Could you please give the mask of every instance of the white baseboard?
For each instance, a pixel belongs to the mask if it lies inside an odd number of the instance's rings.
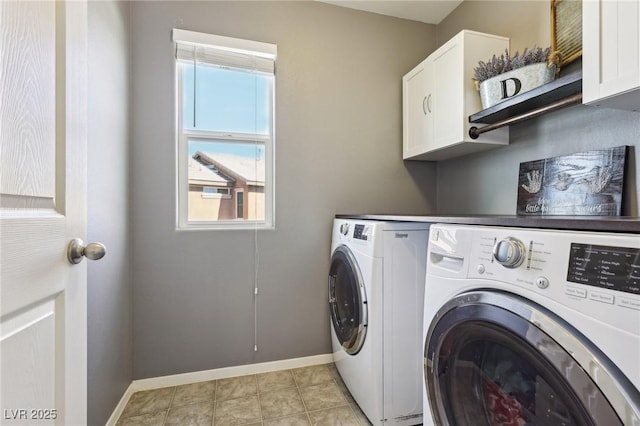
[[[325,354],[313,356],[276,361],[230,367],[173,375],[136,380],[132,381],[106,424],[106,426],[114,426],[122,413],[132,394],[139,391],[181,385],[203,381],[215,380],[246,375],[265,373],[274,371],[298,368],[334,362],[332,354]]]
[[[123,395],[112,413],[110,417],[107,421],[105,426],[115,426],[117,422],[124,410],[131,396],[135,392],[132,387],[133,381],[125,391]]]

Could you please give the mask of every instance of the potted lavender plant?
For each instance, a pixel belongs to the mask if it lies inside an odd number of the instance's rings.
[[[559,58],[558,53],[552,53],[550,48],[543,49],[535,46],[532,50],[525,49],[521,56],[518,51],[512,57],[507,50],[498,57],[494,55],[488,62],[480,61],[478,65],[474,70],[474,80],[479,91],[483,108],[487,108],[511,97],[552,81],[559,70],[558,66]]]

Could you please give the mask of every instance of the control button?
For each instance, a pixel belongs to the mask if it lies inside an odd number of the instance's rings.
[[[485,271],[485,266],[483,264],[479,264],[477,267],[477,271],[479,274],[483,274]]]
[[[633,309],[638,310],[640,311],[640,300],[637,300],[624,297],[619,297],[618,300],[618,304],[619,306]]]
[[[510,268],[515,268],[521,265],[525,258],[526,253],[526,249],[523,243],[517,239],[512,237],[508,237],[501,240],[496,243],[493,248],[493,258],[499,263],[505,267]]]
[[[570,296],[580,297],[581,298],[586,298],[587,296],[587,292],[586,290],[574,287],[567,287],[565,293]]]
[[[591,291],[590,293],[589,291],[589,299],[592,300],[604,303],[610,304],[614,304],[614,296],[609,294],[596,292]]]
[[[544,289],[546,289],[549,285],[549,280],[545,277],[541,276],[536,279],[536,284],[539,288]]]
[[[342,223],[340,227],[340,233],[345,236],[349,233],[349,224],[347,223]]]

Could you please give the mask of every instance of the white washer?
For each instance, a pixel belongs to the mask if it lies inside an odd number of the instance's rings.
[[[333,357],[339,373],[353,397],[372,424],[414,425],[422,423],[422,317],[428,224],[339,219],[334,219],[329,278],[329,300]]]
[[[556,425],[640,425],[640,235],[473,226],[432,225],[430,230],[424,312],[424,425],[474,425],[472,426],[517,424]]]

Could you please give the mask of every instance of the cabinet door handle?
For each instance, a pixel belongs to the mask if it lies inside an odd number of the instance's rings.
[[[426,101],[427,106],[427,109],[430,114],[431,112],[431,105],[430,107],[431,99],[432,95],[430,93],[427,98],[427,103]]]
[[[424,115],[428,114],[427,113],[426,105],[427,97],[426,95],[423,99],[422,103],[422,107]]]

